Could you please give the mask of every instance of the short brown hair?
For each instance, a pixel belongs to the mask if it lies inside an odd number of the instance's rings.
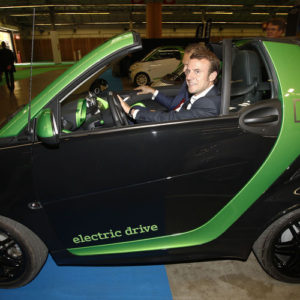
[[[217,72],[217,74],[219,73],[220,69],[220,61],[216,55],[205,47],[201,47],[203,48],[196,48],[191,55],[190,59],[196,59],[200,60],[203,59],[207,59],[210,63],[210,67],[209,74],[211,74],[213,72]]]
[[[278,26],[278,30],[283,31],[284,31],[286,26],[285,23],[284,19],[280,18],[272,18],[274,19],[270,19],[267,23],[267,25],[270,24],[274,24],[272,25]]]
[[[202,43],[192,43],[194,44],[190,44],[185,48],[184,52],[187,53],[191,53],[195,51],[200,51],[200,49],[207,49],[205,45]]]

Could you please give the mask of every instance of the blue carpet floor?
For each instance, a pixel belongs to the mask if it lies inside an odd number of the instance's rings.
[[[143,299],[168,300],[172,298],[165,267],[163,266],[145,266],[123,267],[73,267],[57,266],[54,262],[50,255],[44,267],[38,276],[29,284],[21,288],[10,290],[0,290],[0,300],[83,300],[99,299],[104,300],[108,299],[135,300]],[[122,85],[121,79],[112,77],[111,70],[107,70],[101,77],[109,81],[109,90],[122,90]]]
[[[128,300],[137,299],[161,299],[165,300],[172,299],[165,268],[164,266],[145,266],[123,267],[75,267],[57,266],[54,262],[50,255],[44,267],[38,276],[30,283],[26,286],[17,289],[0,291],[0,299],[7,300],[82,300],[99,299],[103,300],[116,299]]]

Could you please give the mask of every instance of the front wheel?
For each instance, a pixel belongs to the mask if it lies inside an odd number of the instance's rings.
[[[30,282],[38,273],[44,264],[46,260],[48,253],[47,247],[44,244],[31,230],[19,223],[0,215],[0,288],[8,289],[22,286]]]
[[[150,84],[150,80],[148,75],[146,73],[142,72],[136,74],[134,80],[134,84],[137,86],[148,85]]]
[[[295,283],[300,283],[300,208],[283,216],[270,225],[262,234],[255,243],[253,247],[253,250],[258,260],[267,273],[276,279],[284,282]]]

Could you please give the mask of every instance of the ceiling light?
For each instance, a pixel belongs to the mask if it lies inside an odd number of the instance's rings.
[[[53,25],[58,26],[74,26],[79,24],[71,23],[56,23]],[[38,26],[51,26],[54,24],[46,23],[38,23],[34,25]]]
[[[254,5],[254,7],[267,8],[291,8],[294,6],[286,5]]]
[[[262,13],[254,12],[256,13],[251,13],[251,15],[268,15],[271,13],[261,12]]]
[[[162,6],[179,7],[244,7],[244,5],[238,5],[222,4],[173,4],[169,5],[164,5]]]
[[[16,17],[21,17],[25,16],[23,17],[33,16],[33,15],[32,13],[29,13],[25,14],[12,14],[9,16]],[[35,16],[43,16],[47,15],[46,16],[50,14],[48,13],[36,13]]]
[[[225,12],[221,11],[218,11],[214,12],[205,12],[205,14],[209,14],[216,15],[214,14],[219,15],[231,15],[234,13],[232,12]]]
[[[107,15],[111,13],[109,12],[59,12],[54,14],[61,15]]]
[[[79,7],[83,5],[77,4],[79,5],[75,4],[48,4],[46,5],[24,5],[6,6],[1,6],[0,9],[7,9],[24,8],[34,8],[51,7]]]

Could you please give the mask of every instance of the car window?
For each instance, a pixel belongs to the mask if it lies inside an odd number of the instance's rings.
[[[177,50],[159,50],[149,59],[152,60],[157,60],[173,58],[180,59],[180,52]]]
[[[114,123],[108,103],[108,82],[103,79],[107,71],[110,75],[112,70],[105,68],[98,72],[92,77],[74,91],[60,104],[61,120],[61,132],[64,134],[85,130],[92,130],[110,127],[114,126]],[[106,71],[105,74],[102,72]]]
[[[271,99],[271,77],[267,70],[265,63],[256,47],[245,47],[241,49],[234,47],[232,54],[231,100],[230,103],[230,112],[235,112],[246,106],[248,106],[262,100]]]

